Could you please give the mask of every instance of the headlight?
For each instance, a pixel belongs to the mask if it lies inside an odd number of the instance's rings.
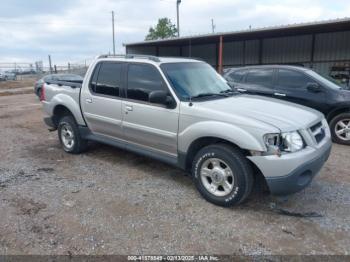
[[[303,140],[300,134],[296,131],[292,132],[291,132],[279,134],[268,134],[264,136],[264,141],[267,148],[268,153],[271,154],[279,154],[282,152],[296,152],[304,148],[305,145]]]
[[[304,143],[302,138],[298,132],[294,131],[294,132],[287,133],[283,133],[282,135],[283,143],[283,148],[282,150],[286,152],[295,152],[300,150],[304,148]]]

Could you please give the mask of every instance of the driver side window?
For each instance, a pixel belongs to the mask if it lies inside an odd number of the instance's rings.
[[[312,83],[316,82],[304,74],[303,73],[291,70],[283,69],[279,69],[278,72],[277,85],[282,87],[291,88],[306,88],[308,84]]]
[[[149,102],[149,94],[153,91],[164,91],[168,93],[168,90],[158,70],[154,67],[150,65],[144,64],[130,64],[128,68],[128,77],[127,94],[127,98],[140,101]]]

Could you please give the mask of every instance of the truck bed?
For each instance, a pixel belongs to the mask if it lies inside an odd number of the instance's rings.
[[[48,81],[44,83],[44,88],[45,98],[42,102],[44,111],[47,115],[52,116],[57,105],[65,107],[71,111],[79,125],[85,125],[85,121],[84,121],[80,107],[80,94],[82,85],[81,81],[77,82],[57,81]]]

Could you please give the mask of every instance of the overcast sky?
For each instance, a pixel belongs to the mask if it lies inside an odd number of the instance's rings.
[[[0,62],[31,62],[42,60],[47,64],[47,55],[51,54],[55,64],[77,63],[83,63],[85,59],[91,59],[98,54],[107,53],[112,50],[111,17],[111,10],[116,11],[116,31],[117,53],[125,53],[122,43],[134,42],[143,40],[150,26],[155,25],[159,17],[169,17],[175,24],[176,20],[176,0],[56,0],[52,1],[42,0],[1,0],[0,11]],[[350,12],[350,0],[344,0],[287,0],[283,1],[261,0],[183,0],[180,8],[181,20],[181,35],[189,35],[207,33],[211,32],[211,17],[215,20],[217,32],[229,31],[252,28],[331,19],[349,16]]]

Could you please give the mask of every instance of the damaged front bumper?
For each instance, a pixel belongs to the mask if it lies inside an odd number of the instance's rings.
[[[288,195],[300,191],[309,185],[314,177],[317,175],[330,155],[332,145],[330,137],[315,147],[308,146],[304,149],[296,153],[284,154],[281,156],[274,155],[266,156],[256,156],[248,157],[261,171],[265,178],[271,194],[276,195]]]

